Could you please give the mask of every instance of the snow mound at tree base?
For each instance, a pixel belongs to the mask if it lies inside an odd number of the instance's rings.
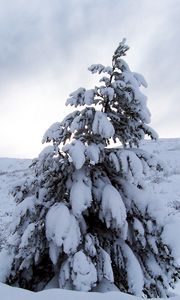
[[[131,295],[119,292],[113,292],[101,293],[89,292],[91,293],[86,292],[68,291],[70,290],[55,289],[45,290],[37,293],[28,291],[20,288],[13,287],[0,283],[0,299],[3,300],[51,300],[49,299],[58,300],[110,300],[108,299],[115,300],[135,300],[142,299]],[[173,300],[180,300],[180,296],[176,296],[171,298]]]

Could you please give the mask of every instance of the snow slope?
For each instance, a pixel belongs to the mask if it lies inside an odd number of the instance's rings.
[[[162,163],[165,171],[156,174],[152,172],[147,179],[147,184],[151,192],[155,193],[161,201],[167,202],[169,207],[170,212],[174,212],[174,206],[179,211],[178,213],[180,217],[180,143],[180,139],[161,139],[157,142],[147,141],[142,143],[141,147],[156,155]],[[12,196],[10,195],[10,191],[16,183],[25,176],[29,176],[30,172],[28,168],[31,163],[31,160],[10,159],[6,158],[0,158],[0,229],[1,233],[0,238],[0,244],[5,243],[8,233],[8,226],[11,221],[11,216],[15,206]],[[103,299],[112,297],[112,300],[116,300],[120,296],[122,300],[129,300],[137,298],[132,296],[117,292],[112,292],[107,294],[92,293],[74,292],[57,289],[53,289],[35,293],[16,288],[13,288],[3,284],[0,284],[0,299],[5,300],[12,300],[10,299],[19,300],[23,299],[30,300],[44,300],[52,298],[57,299],[65,299],[69,300],[74,299],[80,300],[85,298],[89,300],[93,297],[93,300],[103,298]],[[180,286],[177,285],[175,292],[180,295]],[[180,300],[180,297],[173,298]]]
[[[115,300],[135,300],[142,299],[140,298],[123,293],[119,292],[97,293],[91,293],[72,291],[56,289],[47,290],[39,292],[38,293],[32,292],[18,288],[13,288],[8,286],[4,284],[0,284],[0,299],[3,300],[51,300],[49,299],[58,300],[110,300],[108,299]],[[180,300],[180,296],[175,296],[177,297],[172,297],[172,300]]]
[[[149,178],[149,187],[152,191],[169,204],[169,207],[174,206],[178,207],[180,212],[180,153],[180,139],[161,139],[157,142],[151,141],[147,141],[142,143],[142,148],[155,155],[158,157],[163,166],[164,170],[163,172]]]

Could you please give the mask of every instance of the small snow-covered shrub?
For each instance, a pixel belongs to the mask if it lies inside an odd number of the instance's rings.
[[[79,88],[71,94],[66,104],[78,107],[85,107],[71,113],[61,122],[56,122],[44,134],[43,143],[53,143],[42,152],[34,163],[34,175],[15,188],[13,192],[17,205],[7,245],[0,254],[0,277],[3,282],[20,284],[19,286],[35,290],[41,289],[55,276],[59,278],[59,287],[85,291],[91,291],[104,281],[114,282],[117,287],[122,291],[140,296],[144,294],[148,297],[165,297],[169,295],[168,288],[173,286],[180,273],[178,262],[179,246],[176,240],[176,234],[171,235],[171,231],[180,224],[180,220],[172,221],[168,215],[168,210],[153,195],[149,193],[144,182],[144,178],[150,168],[157,171],[159,167],[157,159],[150,154],[138,148],[139,143],[146,134],[155,140],[158,136],[149,126],[150,114],[146,104],[148,98],[140,91],[141,86],[147,87],[145,79],[139,74],[131,71],[128,65],[122,58],[128,49],[124,39],[113,54],[111,67],[106,67],[100,64],[93,65],[88,69],[93,73],[103,74],[99,85],[92,89]],[[113,146],[117,141],[121,144],[120,148]]]

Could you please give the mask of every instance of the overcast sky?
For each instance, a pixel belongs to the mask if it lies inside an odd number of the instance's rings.
[[[94,77],[87,71],[87,67],[93,63],[111,64],[112,53],[122,38],[126,36],[130,49],[126,59],[132,70],[143,74],[149,84],[145,92],[148,97],[148,105],[152,114],[152,121],[151,126],[158,132],[160,137],[180,137],[180,0],[30,0],[0,0],[0,156],[13,157],[36,157],[42,148],[41,141],[45,130],[53,123],[61,120],[69,112],[64,103],[69,94],[79,87],[93,87]]]

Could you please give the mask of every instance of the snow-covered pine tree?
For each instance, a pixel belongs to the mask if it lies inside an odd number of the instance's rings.
[[[179,275],[180,271],[177,261],[179,253],[176,244],[176,238],[171,237],[171,224],[166,207],[149,193],[144,181],[148,168],[157,171],[159,164],[154,157],[137,147],[146,134],[156,139],[156,133],[147,125],[150,121],[150,114],[146,104],[146,98],[140,90],[141,86],[147,87],[146,81],[140,74],[132,72],[127,64],[122,58],[126,53],[128,47],[123,39],[114,53],[112,59],[112,66],[106,67],[100,64],[93,65],[88,69],[93,73],[97,73],[105,75],[100,79],[101,85],[89,90],[80,88],[71,94],[66,104],[78,107],[85,107],[69,114],[62,122],[53,124],[44,135],[43,142],[50,142],[54,144],[45,148],[34,163],[34,176],[27,178],[16,187],[13,192],[17,205],[11,226],[7,246],[0,252],[0,280],[5,282],[34,290],[40,290],[54,276],[58,277],[59,287],[85,291],[90,291],[105,279],[114,283],[122,291],[137,295],[145,295],[149,297],[165,297],[169,295],[168,287],[173,286]],[[121,147],[112,147],[117,141]]]

